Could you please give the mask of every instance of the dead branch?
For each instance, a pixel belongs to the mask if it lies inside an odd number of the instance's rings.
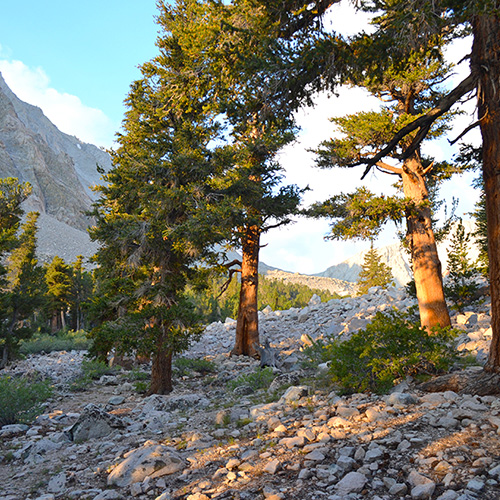
[[[240,260],[236,259],[234,259],[234,260],[228,263],[222,264],[222,266],[228,268],[228,269],[234,265],[242,266],[242,262]]]
[[[434,378],[429,381],[419,385],[418,389],[428,392],[442,392],[450,390],[460,394],[472,394],[481,396],[490,395],[496,395],[500,394],[500,374],[496,373],[489,373],[482,370],[477,372],[464,370],[466,371],[455,372]]]
[[[452,145],[454,144],[463,137],[470,131],[476,127],[480,125],[480,120],[478,120],[467,127],[453,140],[448,140],[449,144]]]
[[[393,166],[386,163],[382,161],[378,161],[376,165],[381,172],[385,173],[399,175],[401,176],[403,174],[403,170],[402,168]]]
[[[431,171],[435,163],[435,161],[431,161],[433,162],[425,169],[424,168],[423,175],[424,176]]]
[[[230,269],[229,272],[229,276],[227,280],[222,284],[219,295],[215,298],[219,299],[222,295],[228,288],[230,284],[232,281],[233,275],[239,272],[241,272],[241,268],[237,269]]]

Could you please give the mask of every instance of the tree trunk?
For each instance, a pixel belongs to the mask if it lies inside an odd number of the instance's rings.
[[[63,309],[62,308],[60,312],[61,322],[61,329],[66,329],[65,313]]]
[[[258,268],[260,241],[260,231],[258,227],[254,225],[246,228],[244,236],[242,239],[242,254],[241,283],[238,314],[237,320],[235,345],[231,353],[233,355],[243,355],[257,357],[258,353],[259,340],[258,321]]]
[[[147,395],[156,394],[169,394],[172,390],[172,350],[166,346],[168,346],[167,337],[168,333],[166,330],[164,325],[162,325],[162,333],[157,342],[157,348],[153,358],[151,380],[151,384]]]
[[[446,303],[443,288],[441,264],[438,254],[431,219],[431,209],[428,203],[428,192],[424,177],[422,164],[418,152],[414,154],[404,162],[402,175],[404,195],[417,204],[416,213],[410,214],[407,218],[407,235],[410,248],[421,323],[423,327],[431,328],[437,326],[445,327],[451,325],[450,317]]]
[[[484,369],[491,372],[500,372],[500,95],[499,91],[500,71],[500,18],[495,15],[479,15],[473,21],[473,32],[474,38],[471,59],[471,70],[479,74],[479,80],[477,89],[478,101],[478,112],[482,137],[483,175],[485,190],[487,222],[489,270],[491,303],[491,316],[492,338],[488,361]]]

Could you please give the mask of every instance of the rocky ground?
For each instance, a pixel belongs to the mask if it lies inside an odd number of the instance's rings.
[[[125,499],[297,499],[306,500],[381,499],[500,499],[500,402],[497,398],[461,395],[451,392],[424,394],[405,382],[388,396],[357,394],[342,398],[300,368],[301,347],[311,339],[326,334],[346,334],[365,326],[375,312],[393,306],[403,309],[414,304],[401,290],[376,291],[359,298],[335,300],[323,305],[314,298],[306,309],[260,313],[262,333],[282,353],[282,373],[268,390],[253,391],[251,382],[230,390],[231,381],[257,370],[257,361],[227,356],[234,338],[234,321],[209,325],[203,339],[186,354],[194,359],[205,355],[216,364],[216,373],[189,372],[177,377],[172,395],[144,397],[134,389],[133,372],[124,371],[103,377],[81,392],[70,391],[70,381],[78,377],[83,354],[74,352],[31,357],[9,368],[12,374],[37,372],[52,378],[57,392],[34,423],[28,426],[5,426],[0,429],[0,500]],[[454,323],[463,330],[456,347],[484,361],[491,333],[488,302],[454,318]]]

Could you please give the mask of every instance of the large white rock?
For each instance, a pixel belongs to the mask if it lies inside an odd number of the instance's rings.
[[[68,432],[69,439],[78,442],[103,437],[109,434],[115,429],[124,428],[125,424],[120,418],[115,415],[108,413],[94,404],[88,404],[84,409],[77,422],[71,428]]]
[[[172,474],[184,468],[185,464],[181,457],[171,448],[163,445],[146,443],[143,447],[137,449],[131,452],[124,461],[119,464],[109,475],[107,481],[108,485],[115,485],[121,487],[125,487],[137,482],[141,482],[148,476],[159,477]]]

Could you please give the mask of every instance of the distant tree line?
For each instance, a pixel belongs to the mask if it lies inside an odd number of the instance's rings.
[[[36,333],[55,333],[64,329],[78,330],[90,326],[83,307],[92,294],[93,285],[91,273],[84,269],[83,257],[79,256],[74,263],[68,264],[56,255],[50,263],[40,264],[36,255],[36,239],[38,212],[28,212],[23,223],[21,204],[32,191],[27,183],[21,184],[14,178],[0,179],[0,212],[1,224],[0,247],[0,345],[1,351],[0,368],[4,367],[8,361],[16,354],[20,341],[29,338]]]

